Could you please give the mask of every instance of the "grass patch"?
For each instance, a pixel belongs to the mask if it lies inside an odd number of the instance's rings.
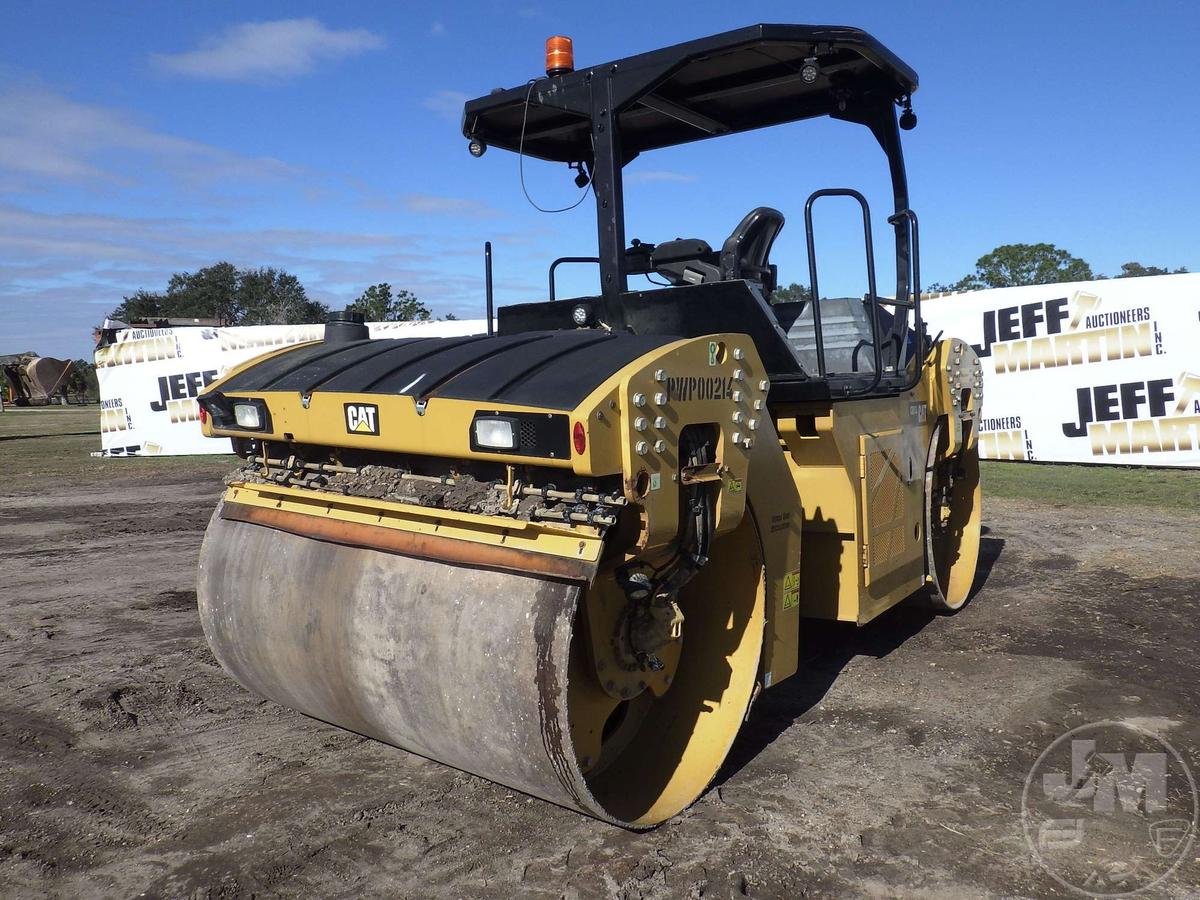
[[[6,407],[0,418],[0,490],[7,492],[35,491],[45,482],[63,478],[93,478],[99,481],[115,481],[156,479],[169,480],[174,477],[212,474],[214,479],[233,468],[236,459],[233,455],[121,458],[92,458],[90,454],[101,449],[99,430],[100,409],[98,405],[84,406],[16,408]]]
[[[1029,500],[1059,505],[1094,507],[1143,507],[1200,510],[1200,472],[1189,470],[982,461],[981,478],[985,505],[989,497]]]

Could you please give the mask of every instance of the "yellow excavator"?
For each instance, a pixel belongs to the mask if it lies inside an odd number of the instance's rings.
[[[332,315],[322,339],[248,361],[208,387],[199,399],[204,433],[231,439],[246,463],[233,476],[204,536],[197,595],[205,634],[219,662],[248,689],[311,716],[623,827],[651,828],[693,803],[718,772],[758,692],[772,689],[797,671],[799,638],[806,617],[865,623],[910,596],[951,612],[967,601],[979,550],[980,498],[976,424],[982,369],[968,343],[928,338],[920,314],[917,218],[910,208],[899,132],[914,125],[915,72],[864,31],[844,27],[757,25],[578,70],[565,37],[548,41],[547,76],[466,102],[462,128],[474,157],[493,147],[567,165],[596,202],[600,291],[592,296],[556,299],[552,267],[548,300],[492,309],[489,265],[487,332],[468,337],[373,340],[354,313]],[[625,244],[622,169],[652,150],[820,116],[862,124],[882,146],[891,172],[897,287],[891,298],[876,293],[869,207],[858,191],[819,189],[805,203],[810,282],[808,298],[772,303],[778,274],[768,255],[785,217],[772,207],[752,209],[718,247],[696,238]],[[817,276],[811,209],[830,195],[861,205],[868,262],[866,297],[822,298]],[[634,275],[651,275],[669,287],[631,290]]]

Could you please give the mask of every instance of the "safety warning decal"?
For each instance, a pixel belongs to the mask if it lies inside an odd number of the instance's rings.
[[[798,568],[786,574],[784,579],[783,608],[785,611],[797,608],[799,604],[800,582],[800,576]]]

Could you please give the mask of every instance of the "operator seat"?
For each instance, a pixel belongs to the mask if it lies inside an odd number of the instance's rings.
[[[768,263],[770,250],[785,221],[783,214],[773,208],[758,207],[745,216],[724,243],[719,253],[713,251],[706,241],[695,239],[677,239],[658,244],[651,253],[651,266],[674,286],[746,279],[761,284],[763,296],[769,297],[776,284],[776,267]]]
[[[768,262],[772,245],[785,224],[785,217],[778,210],[767,207],[757,207],[745,216],[724,243],[720,254],[721,280],[736,280],[741,279],[758,282],[762,287],[764,296],[769,297],[776,285],[777,267]]]

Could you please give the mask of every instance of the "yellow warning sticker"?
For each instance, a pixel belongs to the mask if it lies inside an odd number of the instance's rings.
[[[799,607],[800,579],[799,570],[794,570],[785,575],[784,581],[783,602],[783,609],[786,611]]]
[[[728,489],[730,493],[741,493],[744,489],[744,484],[743,480],[730,477],[728,480]]]

